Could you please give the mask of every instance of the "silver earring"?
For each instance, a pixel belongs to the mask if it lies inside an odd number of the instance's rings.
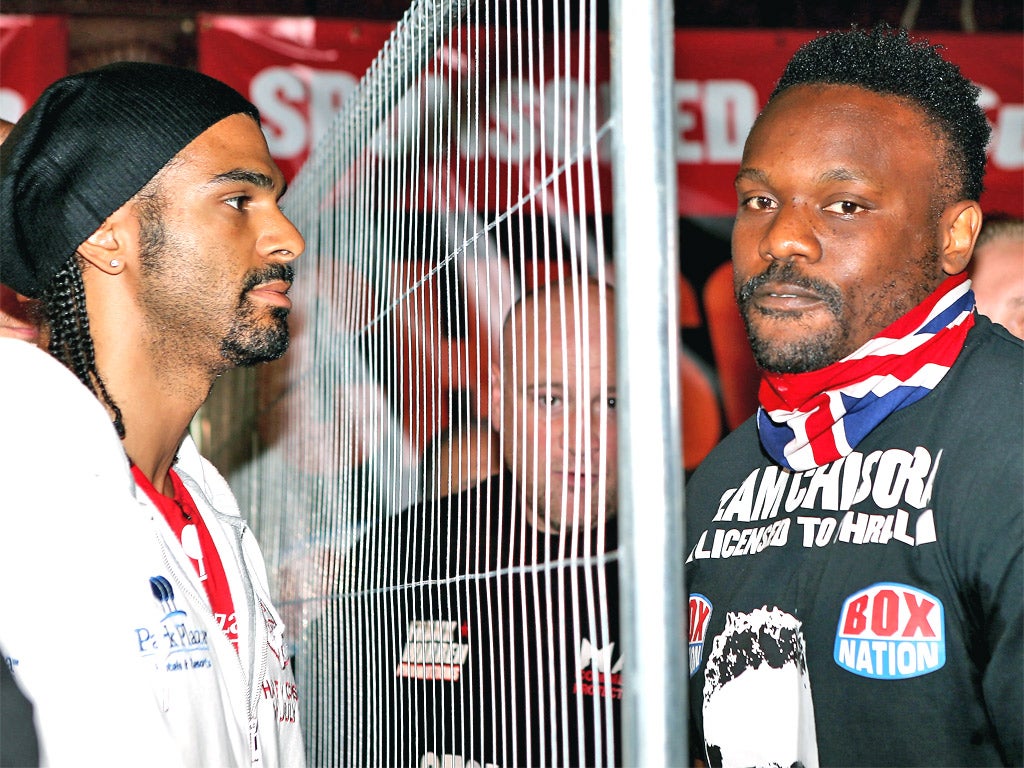
[[[111,268],[118,268],[121,264],[119,260],[115,259],[112,259],[109,263]]]

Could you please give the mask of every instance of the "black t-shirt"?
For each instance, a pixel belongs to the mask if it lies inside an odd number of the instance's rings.
[[[621,760],[620,726],[622,653],[618,630],[616,529],[611,523],[600,537],[596,531],[577,538],[540,533],[526,522],[513,502],[508,475],[493,478],[462,494],[407,510],[371,530],[352,552],[349,587],[341,595],[342,657],[350,670],[344,738],[347,764],[436,767],[475,764],[485,766],[613,764]]]
[[[784,471],[761,451],[753,419],[734,431],[704,462],[687,486],[687,587],[690,594],[691,750],[711,765],[1021,765],[1024,727],[1024,617],[1024,348],[1019,340],[979,316],[958,360],[934,391],[917,403],[892,414],[841,460],[807,472]]]

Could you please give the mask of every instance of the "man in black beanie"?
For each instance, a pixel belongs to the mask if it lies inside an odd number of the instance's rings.
[[[221,372],[278,358],[287,348],[292,262],[304,249],[303,238],[278,208],[285,181],[269,154],[255,108],[234,90],[202,74],[161,65],[122,63],[65,78],[49,87],[0,147],[0,281],[45,307],[51,356],[15,340],[0,339],[0,396],[6,438],[0,442],[0,584],[0,646],[16,680],[34,705],[42,759],[50,764],[295,765],[304,763],[296,690],[280,618],[270,601],[262,555],[225,482],[188,437],[189,424]]]

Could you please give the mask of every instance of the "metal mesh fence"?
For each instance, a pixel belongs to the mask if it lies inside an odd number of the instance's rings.
[[[611,136],[614,129],[607,8],[585,0],[564,4],[518,0],[415,2],[291,187],[284,207],[308,242],[293,288],[292,347],[284,360],[254,372],[240,372],[219,384],[198,425],[205,450],[225,470],[264,547],[271,578],[293,645],[310,764],[451,766],[621,764],[623,755],[624,630],[619,603],[620,565],[639,554],[621,537],[619,461],[620,422],[616,332],[624,258],[611,259]],[[631,440],[673,445],[672,428],[659,422]],[[663,296],[630,297],[629,301],[665,302]]]

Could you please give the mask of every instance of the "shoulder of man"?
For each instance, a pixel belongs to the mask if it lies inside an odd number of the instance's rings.
[[[21,340],[0,338],[0,411],[3,415],[3,438],[0,442],[0,471],[12,479],[26,481],[42,472],[61,468],[65,479],[81,473],[122,484],[125,489],[131,489],[130,472],[121,442],[105,409],[93,394],[62,364],[47,353]]]
[[[1024,341],[1014,336],[1006,329],[982,315],[975,315],[975,326],[969,331],[963,350],[948,374],[936,389],[936,394],[942,392],[942,399],[934,401],[945,406],[947,397],[955,398],[956,408],[949,407],[948,418],[965,423],[975,422],[973,433],[986,424],[992,425],[997,433],[1020,438],[1020,433],[1024,428]]]
[[[1011,366],[1011,371],[1015,368],[1018,373],[1024,373],[1024,341],[1011,333],[1004,327],[994,322],[987,316],[975,313],[974,317],[975,321],[973,328],[969,331],[965,345],[965,350],[970,350],[977,347],[988,347],[995,357],[1005,359]]]
[[[458,571],[459,560],[456,554],[466,543],[479,541],[481,516],[489,510],[494,502],[496,483],[484,480],[477,486],[450,496],[423,499],[396,513],[386,513],[368,524],[350,551],[352,589],[376,588],[415,581],[439,578],[445,569]]]
[[[109,421],[95,397],[66,367],[46,352],[31,344],[17,339],[0,338],[0,370],[4,371],[0,379],[0,398],[6,412],[13,417],[16,412],[33,407],[45,408],[49,412],[59,412],[63,415],[79,410],[103,413],[105,421]]]

